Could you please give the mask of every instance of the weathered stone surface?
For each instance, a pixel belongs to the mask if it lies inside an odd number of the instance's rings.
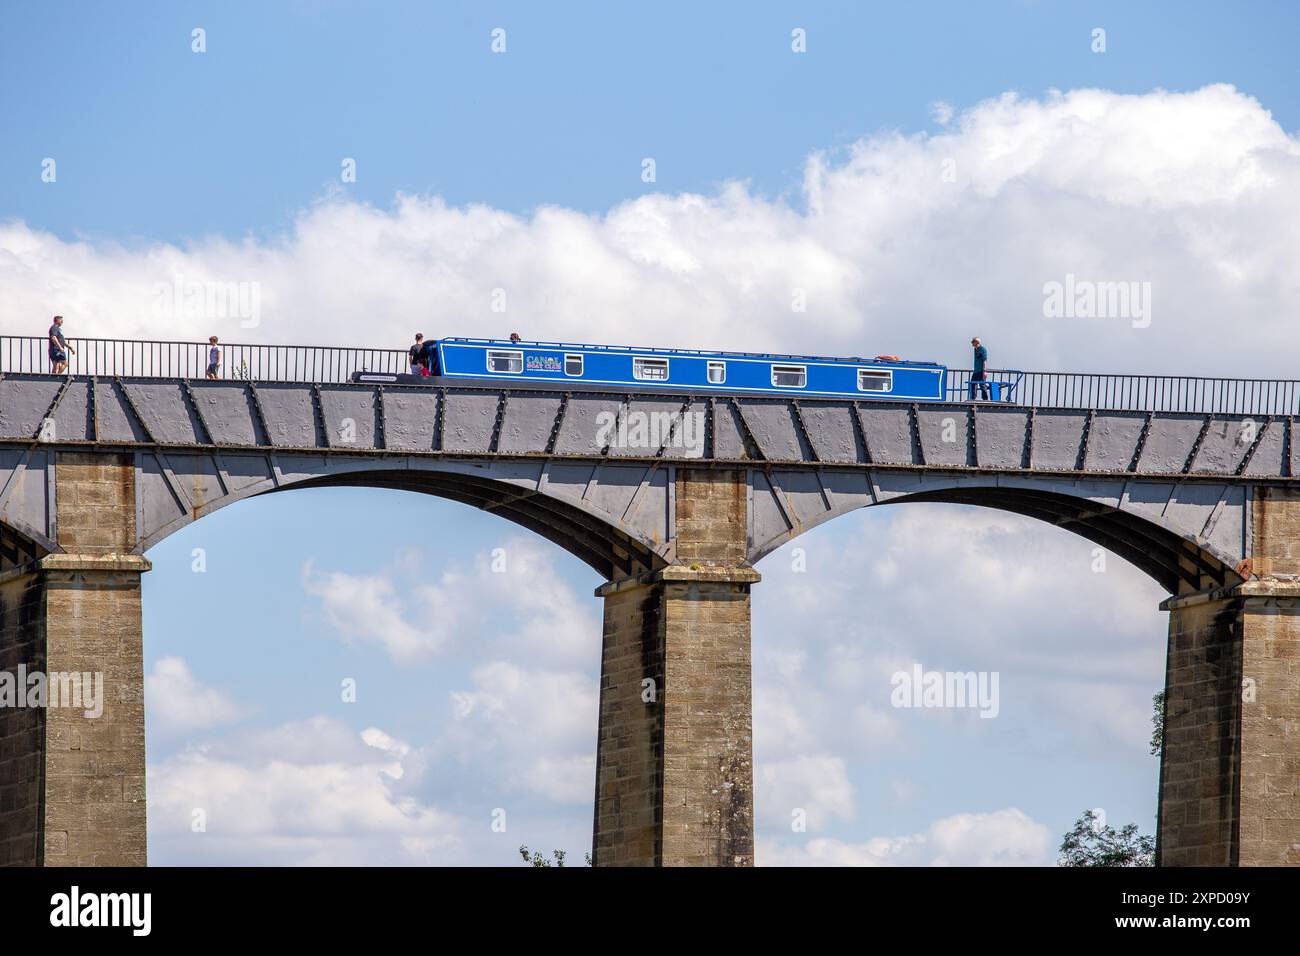
[[[63,454],[56,464],[58,539],[65,551],[0,575],[0,670],[44,673],[49,690],[42,706],[0,708],[0,865],[141,866],[146,863],[144,703],[140,576],[150,566],[142,556],[128,554],[135,537],[134,455]],[[57,683],[61,694],[56,706],[53,690]]]
[[[57,462],[56,485],[58,539],[61,547],[69,553],[131,552],[135,542],[135,455],[109,455],[101,453],[61,453]]]
[[[1284,489],[1258,488],[1253,511],[1254,576],[1245,584],[1198,597],[1172,599],[1166,688],[1167,708],[1161,774],[1159,855],[1161,865],[1300,865],[1300,497]]]
[[[744,471],[678,470],[676,499],[677,545],[676,555],[679,563],[688,564],[695,562],[704,564],[741,565],[746,562],[747,504],[747,485]]]
[[[750,585],[760,577],[750,568],[737,566],[744,556],[746,487],[743,474],[682,471],[677,488],[678,565],[636,578],[613,582],[597,591],[605,598],[593,853],[595,865],[749,866],[753,864],[753,818],[750,637]]]
[[[1223,599],[1170,610],[1166,684],[1166,715],[1160,789],[1160,864],[1165,866],[1228,865],[1236,863],[1235,829],[1238,817],[1239,739],[1241,670],[1241,620],[1238,602]]]
[[[663,779],[663,715],[657,699],[663,689],[662,594],[657,587],[635,587],[605,595],[593,844],[593,862],[597,865],[656,865],[662,861]],[[650,688],[657,700],[644,700]]]
[[[0,866],[32,866],[40,863],[42,834],[40,773],[46,729],[45,711],[33,708],[0,707]],[[12,571],[0,575],[0,671],[16,675],[20,666],[30,669],[44,669],[43,627],[45,616],[45,593],[38,573],[31,571]]]
[[[91,562],[82,570],[44,570],[46,600],[45,639],[46,668],[51,673],[102,674],[102,714],[89,716],[83,707],[48,708],[44,779],[45,846],[43,864],[49,866],[142,866],[146,863],[144,699],[140,589],[140,571],[103,571]]]
[[[663,587],[664,692],[661,701],[664,729],[662,864],[672,866],[749,866],[753,864],[753,797],[749,583],[741,581],[670,582]]]

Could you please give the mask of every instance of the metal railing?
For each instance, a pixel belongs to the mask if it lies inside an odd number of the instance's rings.
[[[406,350],[391,349],[232,344],[220,343],[221,363],[218,378],[235,380],[310,382],[328,383],[345,382],[357,371],[393,373],[408,371]],[[178,378],[204,378],[207,366],[209,344],[203,343],[68,338],[75,351],[68,354],[70,375]],[[52,370],[46,338],[23,336],[0,336],[0,373],[48,373]]]
[[[1272,416],[1297,414],[1300,409],[1300,381],[1273,379],[1238,379],[1183,376],[1041,372],[988,370],[988,380],[1016,384],[1009,397],[1010,404],[1043,407],[1050,407]],[[970,371],[950,369],[948,373],[948,391],[951,401],[967,401],[970,397]]]
[[[950,370],[947,375],[947,396],[950,401],[958,402],[967,401],[991,401],[1003,404],[1019,404],[1019,386],[1026,373],[1016,370],[997,370],[987,369],[981,378],[975,379],[971,370]]]
[[[1178,376],[1010,371],[989,369],[987,381],[1006,383],[1002,403],[1025,406],[1277,416],[1300,413],[1300,380],[1242,379]],[[222,344],[220,379],[336,383],[349,381],[354,372],[406,373],[407,350],[363,348]],[[142,341],[115,339],[69,339],[76,351],[69,355],[69,373],[79,375],[181,378],[203,378],[207,367],[207,343]],[[35,336],[0,336],[0,374],[50,373],[47,339]],[[948,399],[957,402],[970,401],[970,370],[948,369]]]

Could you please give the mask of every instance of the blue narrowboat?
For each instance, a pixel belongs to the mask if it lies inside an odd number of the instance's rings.
[[[567,388],[588,387],[701,393],[795,395],[909,401],[943,401],[946,394],[946,367],[937,363],[905,361],[890,356],[866,359],[612,346],[449,337],[436,341],[438,368],[432,370],[435,380],[465,383],[488,381],[497,386],[513,381],[522,385]],[[362,381],[395,380],[434,384],[431,379],[358,373],[355,378]]]

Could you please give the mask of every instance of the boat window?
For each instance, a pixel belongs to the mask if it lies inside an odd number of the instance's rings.
[[[668,379],[668,359],[634,358],[633,369],[634,378],[641,380],[658,380],[663,381]]]
[[[726,377],[726,367],[725,362],[719,361],[709,361],[707,364],[707,379],[710,384],[721,384],[725,383]]]
[[[857,388],[861,391],[887,392],[892,390],[892,371],[858,369]]]
[[[801,388],[806,385],[806,366],[772,365],[772,385],[778,387],[786,387]]]
[[[521,373],[523,369],[523,353],[518,351],[487,350],[487,370],[495,373]]]
[[[566,375],[573,376],[579,376],[583,375],[584,357],[582,354],[566,354],[564,368]]]

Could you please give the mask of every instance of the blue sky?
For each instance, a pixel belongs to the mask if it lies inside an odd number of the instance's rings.
[[[504,333],[503,322],[541,337],[855,354],[877,350],[962,364],[971,331],[983,332],[996,366],[1292,374],[1300,108],[1293,70],[1300,9],[1288,3],[894,4],[436,4],[432,3],[9,4],[0,21],[0,334],[39,334],[55,309],[68,316],[71,334],[402,346],[415,325],[452,334]],[[510,863],[517,844],[585,850],[590,836],[601,581],[576,559],[499,519],[437,498],[337,488],[277,494],[219,511],[154,547],[145,585],[151,863]],[[1146,746],[1150,696],[1162,686],[1165,624],[1159,588],[1113,556],[1100,571],[1090,543],[1025,519],[973,509],[920,505],[845,516],[762,561],[754,602],[756,784],[760,863],[1052,863],[1060,837],[1087,807],[1153,829],[1157,767]],[[1150,327],[1043,321],[1041,285],[1067,273],[1154,281],[1159,311]],[[1001,673],[999,718],[890,708],[890,672],[909,665]],[[250,330],[235,316],[159,317],[148,290],[178,275],[260,283],[264,313]],[[809,312],[791,316],[790,288],[810,289]],[[505,318],[487,306],[496,287],[511,295]],[[789,830],[793,807],[809,809],[809,832]],[[937,184],[947,158],[961,172],[952,190]],[[510,811],[506,834],[489,829],[495,808]],[[790,51],[793,28],[807,30],[807,54]],[[43,158],[57,159],[57,183],[41,182]],[[489,51],[493,28],[506,29],[506,53]],[[193,28],[206,29],[207,53],[191,52]],[[206,832],[190,829],[195,807],[209,810]],[[357,182],[339,180],[346,157],[357,160]],[[1106,52],[1091,52],[1093,28],[1106,29]],[[657,181],[641,181],[643,158],[656,160]],[[357,702],[339,699],[347,679],[357,680]]]
[[[1290,3],[1254,3],[1230,13],[1215,3],[789,3],[620,5],[598,4],[321,2],[142,3],[123,10],[91,2],[10,5],[5,12],[0,64],[6,144],[0,156],[0,195],[5,213],[69,237],[88,235],[124,242],[273,234],[338,180],[339,156],[357,158],[359,175],[351,194],[384,207],[400,192],[436,193],[454,204],[481,203],[520,213],[547,204],[600,212],[649,188],[670,192],[708,192],[725,179],[746,179],[766,195],[788,192],[809,151],[847,145],[870,131],[927,129],[930,104],[940,99],[960,109],[1009,90],[1040,96],[1045,90],[1097,86],[1118,92],[1189,89],[1230,81],[1261,99],[1288,130],[1300,121],[1293,56],[1300,11]],[[64,186],[43,190],[38,165],[47,155],[59,159]],[[655,187],[640,183],[640,161],[649,155],[659,163]],[[790,30],[807,29],[809,54],[790,55]],[[498,26],[507,29],[507,54],[491,55],[489,33]],[[1108,30],[1105,55],[1091,53],[1089,32],[1098,25]],[[207,54],[192,54],[189,35],[196,26],[207,30]]]

